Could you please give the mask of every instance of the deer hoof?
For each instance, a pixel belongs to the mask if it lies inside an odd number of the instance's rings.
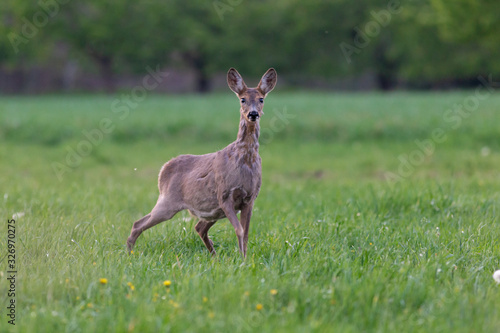
[[[130,242],[132,241],[127,240],[127,246],[128,252],[130,255],[132,251],[134,246],[134,243]]]

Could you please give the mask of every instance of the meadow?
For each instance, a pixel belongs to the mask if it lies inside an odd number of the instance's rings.
[[[212,258],[194,230],[195,221],[185,212],[143,233],[130,256],[124,246],[133,222],[150,211],[157,199],[157,175],[163,163],[180,154],[202,154],[221,149],[236,138],[239,116],[237,99],[230,91],[208,95],[147,96],[144,100],[128,102],[121,96],[72,95],[0,97],[0,211],[3,233],[0,237],[0,295],[1,303],[0,332],[476,332],[497,332],[500,325],[500,289],[491,276],[500,266],[500,227],[498,218],[500,198],[500,95],[492,93],[471,107],[459,109],[455,107],[472,101],[473,91],[430,93],[356,93],[282,92],[278,89],[267,97],[262,119],[261,154],[263,162],[263,185],[252,216],[247,259],[240,256],[233,228],[227,220],[220,220],[210,231],[218,255]],[[16,326],[9,325],[6,313],[8,304],[7,221],[15,216]]]

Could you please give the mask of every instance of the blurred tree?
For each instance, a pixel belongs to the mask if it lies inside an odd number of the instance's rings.
[[[436,14],[436,21],[444,38],[464,42],[476,41],[487,46],[492,46],[496,41],[496,48],[500,39],[498,32],[498,27],[500,23],[500,2],[493,0],[460,0],[456,1],[434,0],[429,0]]]
[[[456,86],[468,87],[477,85],[477,76],[484,73],[499,72],[500,68],[498,63],[492,55],[492,51],[496,49],[498,44],[487,42],[491,37],[485,37],[484,44],[481,40],[484,36],[479,35],[473,38],[472,34],[466,38],[464,34],[458,32],[452,35],[446,36],[444,30],[449,29],[449,25],[443,25],[443,14],[429,0],[414,0],[410,3],[405,3],[402,13],[398,17],[398,21],[394,28],[394,46],[393,51],[400,60],[400,66],[399,77],[412,87],[417,88],[440,88]],[[447,5],[454,6],[455,2],[447,2]],[[469,22],[477,19],[468,17]],[[469,25],[464,20],[464,25]],[[474,13],[470,14],[475,17]]]
[[[370,71],[374,73],[375,79],[379,88],[383,90],[388,90],[394,88],[397,80],[401,59],[394,50],[395,46],[395,32],[398,28],[399,17],[402,11],[402,2],[395,0],[365,0],[357,2],[357,8],[348,1],[343,5],[348,8],[341,12],[346,12],[353,11],[351,15],[354,19],[344,19],[344,30],[346,42],[342,42],[341,49],[348,64],[354,68],[349,72],[360,73]],[[351,53],[343,48],[347,43],[352,48]],[[352,60],[352,65],[348,61]]]
[[[174,59],[191,68],[196,73],[196,88],[198,92],[207,92],[210,88],[210,76],[215,70],[219,69],[220,60],[227,59],[224,55],[225,49],[232,45],[225,43],[226,39],[227,31],[230,27],[224,25],[224,9],[221,13],[216,6],[219,1],[210,2],[203,0],[194,0],[190,1],[176,0],[172,0],[165,3],[165,7],[164,11],[168,13],[168,19],[162,22],[165,35],[174,51]],[[232,10],[232,6],[227,8]]]
[[[455,1],[429,0],[436,14],[435,18],[435,22],[439,28],[440,35],[443,40],[452,43],[469,46],[471,56],[464,62],[465,58],[460,60],[464,65],[469,67],[471,72],[480,73],[491,73],[500,74],[500,63],[495,59],[500,51],[500,35],[497,30],[500,25],[500,2],[495,0],[463,0]]]
[[[15,22],[17,16],[14,10],[13,0],[6,0],[1,2],[0,3],[0,64],[4,65],[4,66],[10,63],[12,59],[15,59],[15,51],[10,42],[8,35],[14,30],[16,25]]]
[[[97,66],[108,91],[113,91],[115,86],[114,74],[121,72],[145,72],[146,64],[164,64],[170,49],[163,37],[167,34],[159,29],[161,21],[166,19],[163,15],[163,3],[154,0],[143,2],[128,0],[118,0],[110,2],[105,0],[91,0],[83,1],[75,0],[60,6],[60,12],[54,18],[55,23],[51,27],[50,32],[54,38],[57,38],[69,44],[74,52],[87,55]]]
[[[30,82],[30,73],[32,68],[46,61],[53,45],[53,41],[43,33],[44,27],[49,24],[49,16],[43,11],[39,9],[37,11],[36,1],[32,0],[4,0],[0,2],[0,68],[6,73],[10,73],[8,86],[11,88],[6,90],[20,92],[25,91]]]
[[[494,31],[500,20],[497,16],[500,8],[500,3],[490,0],[460,0],[456,2],[441,0],[413,0],[409,2],[394,0],[311,0],[306,2],[298,0],[213,0],[162,0],[133,1],[129,0],[76,0],[60,2],[56,0],[3,0],[0,4],[0,68],[28,69],[34,64],[41,64],[52,69],[59,65],[49,56],[58,50],[69,48],[69,57],[80,57],[85,70],[89,58],[99,71],[108,91],[113,91],[116,73],[144,73],[147,67],[186,66],[196,74],[196,90],[203,92],[210,90],[210,77],[217,72],[225,71],[232,65],[248,75],[259,76],[269,67],[275,67],[293,83],[303,84],[304,79],[350,77],[371,73],[381,89],[390,89],[402,82],[420,88],[440,87],[451,81],[460,85],[485,72],[500,73],[500,63],[495,60],[500,38]]]
[[[268,1],[263,0],[247,2],[235,8],[234,12],[229,16],[228,24],[231,28],[228,32],[228,38],[229,48],[224,49],[229,52],[231,60],[237,59],[239,67],[246,72],[255,75],[262,74],[263,67],[276,67],[279,72],[285,72],[290,81],[299,83],[302,79],[320,76],[326,78],[338,75],[352,73],[361,67],[349,66],[339,48],[340,43],[344,40],[349,40],[352,27],[359,21],[361,12],[356,4],[345,0],[328,1],[316,0],[307,1],[291,0],[282,0]]]

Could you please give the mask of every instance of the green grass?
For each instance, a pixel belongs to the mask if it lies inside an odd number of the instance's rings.
[[[221,220],[210,230],[219,256],[212,258],[195,232],[193,220],[184,212],[144,233],[137,242],[133,256],[125,252],[125,242],[133,222],[150,211],[157,198],[157,173],[164,162],[177,155],[208,153],[224,147],[235,138],[239,116],[235,96],[228,94],[201,96],[149,96],[122,119],[112,108],[114,96],[79,96],[0,97],[0,215],[5,234],[1,237],[0,297],[2,304],[0,331],[13,330],[5,315],[7,303],[6,220],[16,213],[25,213],[16,220],[17,314],[15,329],[19,332],[255,332],[497,332],[500,325],[500,291],[491,274],[500,267],[500,227],[498,217],[500,198],[500,135],[498,130],[500,95],[491,95],[456,125],[443,117],[450,107],[465,100],[472,92],[369,94],[273,93],[267,99],[262,125],[263,186],[253,213],[246,261],[238,254],[235,233],[227,220]],[[434,143],[433,153],[427,154],[396,182],[386,180],[401,167],[400,157],[420,152],[415,140],[429,140],[437,127],[447,133],[444,142]],[[89,154],[69,166],[66,162],[69,153],[87,140],[82,132],[95,130],[102,118],[108,118],[113,130],[92,146]],[[57,177],[54,163],[67,167]],[[163,286],[164,279],[173,281],[170,289]],[[108,284],[100,285],[99,278],[108,278]]]

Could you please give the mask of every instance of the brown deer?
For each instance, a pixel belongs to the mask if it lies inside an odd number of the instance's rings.
[[[127,241],[128,250],[131,251],[137,239],[142,232],[162,222],[170,219],[178,212],[186,209],[200,220],[195,228],[210,253],[215,254],[212,240],[208,236],[209,229],[220,219],[227,217],[234,228],[237,237],[240,252],[246,257],[249,227],[254,203],[261,186],[261,158],[258,151],[259,120],[263,113],[264,98],[276,86],[277,72],[272,67],[267,71],[256,88],[247,88],[240,74],[232,67],[227,74],[227,81],[230,88],[240,98],[240,121],[237,139],[222,150],[204,155],[181,155],[164,164],[159,174],[158,184],[160,194],[155,206],[150,213],[134,223]],[[240,212],[241,223],[236,215]]]

